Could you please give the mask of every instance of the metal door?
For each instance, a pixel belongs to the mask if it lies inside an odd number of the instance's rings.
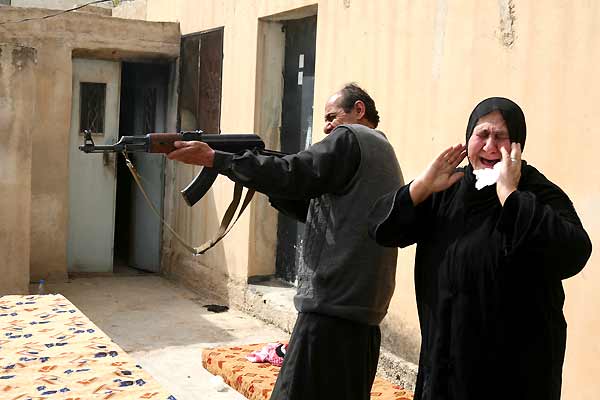
[[[315,59],[316,37],[316,16],[284,22],[285,36],[284,91],[282,110],[281,150],[288,153],[294,153],[304,149],[310,145],[312,140],[312,130]],[[291,283],[296,280],[298,265],[301,261],[302,239],[304,232],[304,225],[280,213],[278,219],[276,270],[276,276]]]
[[[69,147],[69,218],[68,249],[68,271],[105,272],[112,272],[113,266],[114,224],[116,181],[116,173],[115,154],[85,154],[77,149],[83,141],[81,132],[85,129],[93,129],[94,141],[99,144],[110,144],[116,140],[118,133],[119,105],[121,67],[120,62],[82,59],[73,59],[73,89],[71,125]]]

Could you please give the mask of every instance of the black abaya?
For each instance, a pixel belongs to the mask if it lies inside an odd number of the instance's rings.
[[[505,397],[504,389],[519,395],[508,398],[539,399],[559,399],[566,337],[566,325],[562,311],[564,296],[561,280],[580,272],[591,253],[591,243],[568,197],[534,168],[523,162],[521,180],[518,191],[511,194],[502,208],[493,185],[477,191],[474,186],[474,176],[469,165],[462,180],[445,191],[435,194],[414,208],[407,185],[381,199],[376,205],[372,214],[372,233],[381,245],[403,247],[417,243],[415,266],[415,285],[422,340],[415,400],[443,400],[491,399]]]
[[[523,161],[518,189],[507,198],[503,207],[499,202],[495,184],[476,191],[472,166],[465,167],[465,176],[450,188],[432,195],[422,203],[414,207],[409,191],[410,184],[381,198],[372,209],[370,233],[381,245],[404,247],[417,243],[415,263],[415,287],[422,340],[415,400],[489,400],[496,399],[559,400],[566,339],[566,324],[563,314],[564,293],[561,280],[573,276],[583,268],[591,253],[591,242],[566,194],[534,168]],[[525,120],[519,107],[508,99],[494,98],[480,103],[471,116],[467,129],[467,142],[479,117],[495,110],[501,111],[510,131],[511,141],[525,144]]]

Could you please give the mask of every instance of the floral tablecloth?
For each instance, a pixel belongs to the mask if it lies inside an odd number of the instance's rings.
[[[162,399],[175,400],[127,354],[62,295],[22,296],[0,296],[0,400],[54,399],[75,400],[110,399]]]

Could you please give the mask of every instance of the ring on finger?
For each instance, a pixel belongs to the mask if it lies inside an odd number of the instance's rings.
[[[514,162],[518,162],[519,160],[517,158],[511,157],[511,161]]]

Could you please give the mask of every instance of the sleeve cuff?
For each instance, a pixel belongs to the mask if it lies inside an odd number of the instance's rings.
[[[233,154],[224,151],[214,150],[214,154],[213,167],[216,171],[220,172],[225,172],[231,169],[232,162],[233,158]]]
[[[409,189],[410,183],[393,192],[388,193],[379,199],[372,208],[369,218],[370,226],[369,235],[380,244],[388,245],[394,241],[396,236],[395,229],[402,224],[410,222],[416,218],[416,210],[409,193]]]
[[[519,192],[520,191],[516,190],[507,197],[503,206],[502,210],[497,226],[499,231],[504,232],[512,232],[513,230],[519,209]]]
[[[402,214],[402,222],[406,223],[414,221],[417,217],[417,210],[427,201],[425,201],[418,205],[416,207],[410,195],[410,185],[414,182],[412,181],[399,190],[395,198],[395,207],[401,208],[404,212]]]

